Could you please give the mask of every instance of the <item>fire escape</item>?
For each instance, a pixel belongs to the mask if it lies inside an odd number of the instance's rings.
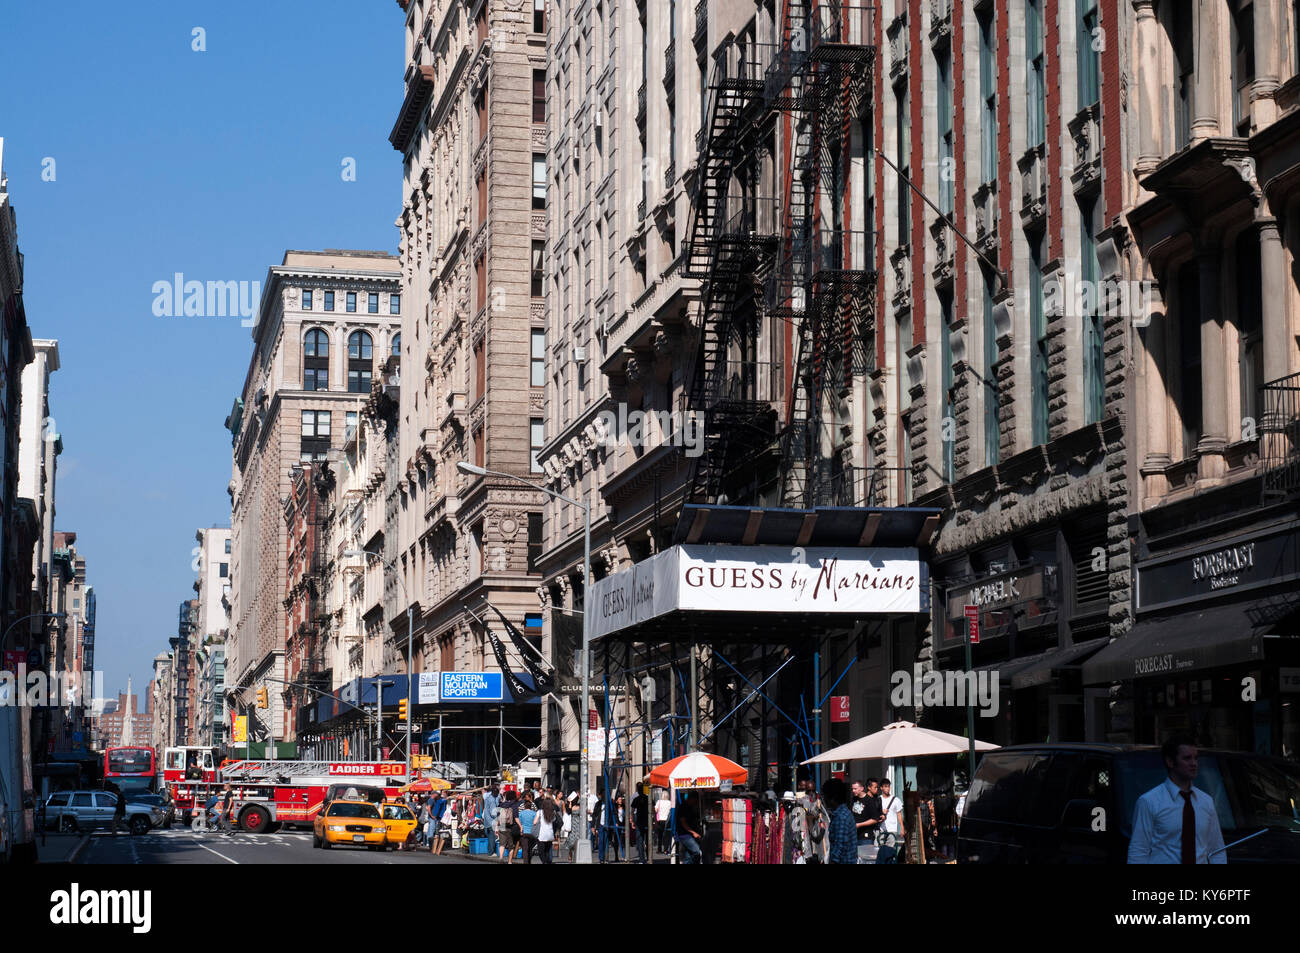
[[[864,203],[867,228],[851,229],[848,173],[854,124],[869,107],[874,54],[874,8],[825,0],[786,0],[777,45],[725,46],[717,56],[698,167],[701,173],[689,233],[688,271],[704,280],[697,359],[688,409],[703,420],[704,449],[694,462],[689,502],[715,502],[775,444],[779,446],[782,503],[790,506],[849,505],[863,501],[842,498],[846,487],[833,435],[841,393],[852,377],[871,370],[875,283],[872,213]],[[754,324],[740,317],[746,293],[760,298],[759,315],[790,322],[796,355],[782,420],[778,426],[770,391],[764,393],[764,377],[777,381],[779,370],[766,371],[753,346]],[[745,167],[758,130],[782,118],[781,202],[756,197],[737,170]]]

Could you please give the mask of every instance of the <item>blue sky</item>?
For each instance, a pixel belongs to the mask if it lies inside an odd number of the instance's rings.
[[[52,379],[51,412],[65,444],[58,471],[56,529],[75,531],[98,602],[97,659],[109,697],[124,689],[128,673],[142,690],[151,673],[151,660],[176,632],[178,605],[192,595],[194,532],[199,526],[229,525],[230,439],[222,424],[242,384],[251,351],[250,331],[235,317],[155,317],[152,285],[182,271],[188,281],[261,281],[287,248],[396,249],[402,162],[386,140],[403,98],[403,14],[393,0],[237,0],[111,4],[76,2],[6,4],[0,74],[0,137],[25,265],[25,306],[34,337],[59,339],[62,368]],[[355,158],[356,181],[343,181],[343,161]],[[206,52],[193,51],[195,27],[205,30]]]

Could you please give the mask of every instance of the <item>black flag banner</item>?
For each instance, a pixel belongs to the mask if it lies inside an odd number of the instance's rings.
[[[553,676],[540,668],[533,655],[534,650],[531,645],[527,644],[524,636],[509,620],[500,610],[488,601],[487,606],[501,619],[515,646],[516,650],[536,685],[538,694],[545,694],[554,690],[554,681]]]
[[[510,670],[504,647],[495,632],[487,625],[483,625],[491,644],[496,660],[509,685],[512,694],[516,700],[528,697],[534,693],[524,685],[517,675]]]

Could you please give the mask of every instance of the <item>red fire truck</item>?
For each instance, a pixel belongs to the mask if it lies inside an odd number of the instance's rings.
[[[357,796],[395,797],[407,782],[406,765],[401,762],[258,761],[241,760],[224,763],[218,770],[216,779],[209,781],[168,780],[168,790],[179,814],[201,809],[210,797],[222,793],[225,783],[231,783],[233,795],[232,811],[242,830],[260,833],[281,825],[310,826],[332,787],[337,796],[348,796],[350,788],[357,788]]]

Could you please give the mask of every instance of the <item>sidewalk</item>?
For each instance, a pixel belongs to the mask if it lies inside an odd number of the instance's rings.
[[[44,844],[37,838],[38,864],[73,864],[90,840],[90,834],[52,834],[46,835]]]

